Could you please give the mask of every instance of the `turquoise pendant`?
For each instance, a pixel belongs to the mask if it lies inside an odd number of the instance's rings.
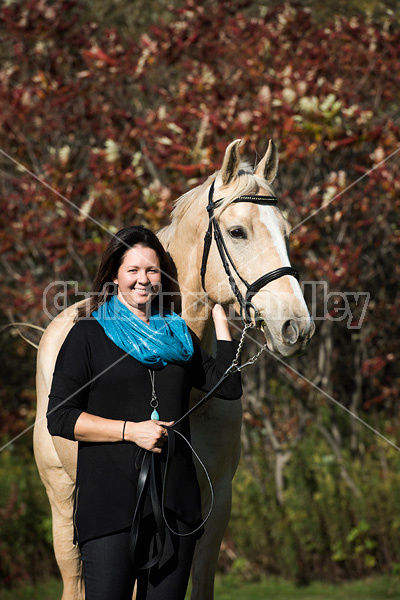
[[[160,418],[158,413],[157,410],[154,409],[152,413],[150,418],[152,419],[150,420],[159,420]]]

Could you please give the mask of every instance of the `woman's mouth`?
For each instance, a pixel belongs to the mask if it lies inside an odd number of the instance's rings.
[[[133,290],[136,293],[144,296],[149,294],[150,290],[149,290],[145,288],[140,288],[134,287]]]

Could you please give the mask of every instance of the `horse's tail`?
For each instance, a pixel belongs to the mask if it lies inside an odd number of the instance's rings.
[[[19,328],[20,326],[27,327],[38,330],[44,333],[45,329],[39,326],[33,324],[22,322],[12,322],[0,328],[0,333],[4,332],[3,331],[9,327],[14,327],[17,332],[24,340],[35,348],[38,349],[38,344],[36,344],[22,333]]]

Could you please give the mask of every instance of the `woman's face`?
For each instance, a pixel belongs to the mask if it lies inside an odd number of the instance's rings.
[[[159,291],[161,283],[160,261],[156,252],[152,248],[136,245],[125,253],[123,260],[118,270],[117,276],[114,280],[114,283],[118,284],[118,298],[122,302],[133,312],[142,318],[144,314],[147,321],[147,310],[153,298]]]

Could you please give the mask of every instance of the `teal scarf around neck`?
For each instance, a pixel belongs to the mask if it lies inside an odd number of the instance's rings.
[[[102,326],[107,336],[120,348],[148,367],[159,369],[170,363],[183,364],[191,360],[193,353],[193,343],[185,321],[175,313],[166,313],[162,316],[158,311],[153,310],[149,320],[149,326],[145,323],[131,311],[114,295],[91,314]]]

